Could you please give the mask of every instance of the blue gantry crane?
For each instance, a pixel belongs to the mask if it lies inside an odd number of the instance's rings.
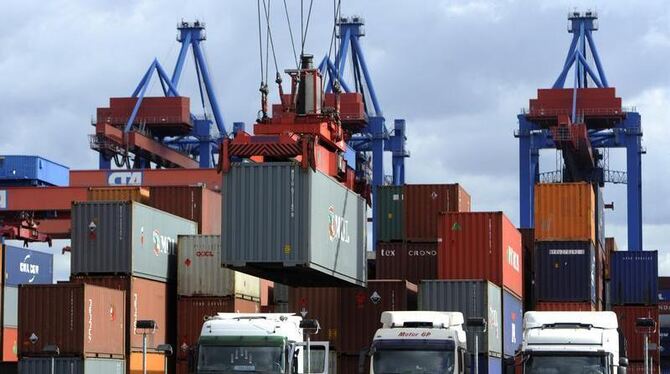
[[[645,151],[642,145],[641,115],[633,110],[625,110],[621,104],[621,99],[616,97],[615,89],[609,85],[592,34],[598,27],[598,15],[592,11],[580,12],[569,12],[569,31],[573,37],[563,68],[551,89],[539,89],[537,99],[531,99],[529,109],[518,115],[519,127],[514,135],[519,139],[520,223],[522,228],[534,228],[533,216],[534,208],[534,185],[540,181],[539,154],[540,149],[560,149],[565,167],[556,173],[561,181],[585,181],[593,183],[597,189],[607,183],[627,183],[627,211],[628,249],[632,251],[643,250],[642,231],[642,196],[641,163]],[[625,148],[627,160],[626,172],[610,171],[602,161],[603,151],[610,148]],[[564,88],[571,69],[575,73],[572,87]]]

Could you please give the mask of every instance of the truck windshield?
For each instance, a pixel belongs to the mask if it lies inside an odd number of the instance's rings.
[[[214,373],[218,374],[239,373],[284,373],[284,368],[283,351],[281,346],[242,346],[200,345],[199,350],[197,368],[197,373]]]
[[[375,374],[413,374],[417,373],[452,374],[454,371],[454,355],[453,351],[436,350],[397,350],[383,349],[381,350],[376,350],[373,356],[373,366]]]
[[[608,370],[606,356],[598,355],[575,355],[557,354],[555,355],[532,355],[524,362],[524,374],[606,374]]]

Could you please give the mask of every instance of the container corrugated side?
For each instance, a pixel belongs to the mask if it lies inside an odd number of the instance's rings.
[[[323,288],[289,287],[289,300],[287,304],[277,304],[282,309],[289,308],[281,312],[298,313],[306,312],[306,318],[318,320],[320,325],[320,332],[311,338],[315,341],[329,341],[336,349],[338,342],[338,338],[342,332],[341,304],[343,289],[331,287]],[[275,312],[279,312],[276,307]]]
[[[342,298],[339,304],[342,310],[341,315],[340,332],[337,346],[338,352],[355,353],[371,346],[372,340],[377,329],[381,327],[380,319],[382,311],[395,311],[416,310],[417,304],[417,285],[403,280],[370,280],[365,289],[353,288],[342,289]]]
[[[654,305],[658,303],[658,251],[618,251],[612,253],[611,264],[610,294],[613,305],[635,304],[640,305]]]
[[[602,187],[597,187],[595,191],[595,201],[596,203],[595,208],[596,230],[596,244],[601,246],[605,246],[605,217],[604,202],[604,198],[603,194],[604,190]]]
[[[174,281],[176,277],[176,248],[178,235],[196,234],[197,228],[196,223],[136,202],[87,202],[85,203],[74,203],[72,207],[72,235],[71,270],[72,274],[122,274],[133,275],[160,281]]]
[[[234,164],[229,172],[224,176],[222,233],[223,247],[223,265],[247,273],[269,280],[290,285],[335,286],[364,285],[366,280],[366,203],[362,198],[333,179],[318,171],[306,170],[294,163],[267,163],[263,164]]]
[[[11,286],[17,286],[21,284],[49,284],[53,282],[53,255],[39,251],[5,245],[2,253],[3,261],[3,284]]]
[[[516,351],[521,348],[522,339],[523,305],[522,301],[515,295],[503,289],[502,292],[502,323],[503,321],[502,330],[503,356],[508,357],[514,356]]]
[[[69,182],[69,168],[62,165],[38,156],[12,155],[4,155],[0,157],[0,180],[20,183],[22,185],[42,185],[67,186]]]
[[[391,242],[380,242],[377,244],[376,259],[376,279],[405,279],[416,284],[423,279],[435,279],[437,275],[437,255],[438,247],[437,243],[413,243]]]
[[[254,313],[259,312],[259,303],[232,297],[179,297],[177,301],[177,342],[176,353],[177,359],[188,360],[191,353],[198,341],[204,321],[208,317],[214,316],[218,313]]]
[[[659,317],[658,308],[654,306],[613,306],[613,310],[616,314],[618,319],[619,327],[627,341],[627,350],[629,361],[644,360],[644,334],[638,332],[636,325],[637,318],[650,318],[655,321],[657,327],[659,323]],[[649,334],[649,343],[659,346],[660,342],[660,334],[658,328],[654,332]],[[650,354],[653,358],[655,362],[659,361],[658,351],[651,351]]]
[[[577,302],[584,301],[596,302],[596,261],[595,250],[592,242],[536,242],[535,263],[535,284],[537,301],[573,301]]]
[[[487,333],[480,335],[480,351],[499,355],[502,354],[502,300],[501,288],[489,281],[477,280],[425,280],[420,283],[418,297],[418,310],[433,311],[457,311],[463,313],[465,319],[472,318],[485,318],[488,322]],[[474,344],[475,330],[465,326],[467,336],[468,352],[474,352]]]
[[[438,262],[437,274],[439,279],[488,279],[501,287],[505,287],[519,297],[523,297],[523,257],[521,245],[521,235],[508,218],[501,212],[469,212],[465,213],[445,213],[440,215],[438,230],[439,237]]]
[[[403,186],[392,186],[381,186],[377,187],[378,196],[375,201],[378,203],[377,214],[379,218],[378,237],[378,241],[399,241],[404,240],[404,197]]]
[[[55,359],[54,374],[126,374],[126,360],[122,359],[81,358],[75,357],[59,357]],[[26,374],[46,374],[52,372],[51,368],[52,362],[51,358],[26,357],[21,359],[18,365],[19,373]]]
[[[17,353],[18,346],[17,343],[17,327],[2,327],[1,337],[2,341],[1,345],[2,351],[2,355],[0,358],[0,362],[15,362],[18,360]],[[0,372],[4,373],[1,369]]]
[[[151,187],[151,196],[149,205],[156,208],[181,217],[198,223],[198,233],[209,235],[219,235],[221,228],[221,194],[201,186],[163,186],[159,187]]]
[[[147,188],[139,187],[91,187],[88,191],[88,201],[134,201],[145,204],[149,203],[150,192]]]
[[[524,293],[523,298],[524,306],[524,310],[531,310],[536,299],[534,264],[535,241],[534,238],[534,229],[528,229],[518,228],[522,238],[523,268],[523,287]]]
[[[535,237],[537,241],[596,241],[595,198],[593,189],[590,183],[560,183],[558,184],[536,184],[535,189],[535,211],[534,215]]]
[[[586,311],[590,312],[592,311],[596,311],[596,306],[591,302],[537,302],[532,310],[537,311]]]
[[[2,304],[2,327],[18,327],[18,287],[8,286],[3,287]]]
[[[221,267],[221,237],[217,235],[180,235],[178,239],[178,260],[177,264],[178,282],[178,294],[184,296],[229,296],[234,295],[244,298],[248,298],[258,301],[260,297],[260,278]]]
[[[284,303],[289,301],[289,291],[290,287],[286,285],[279,283],[274,282],[274,286],[273,293],[273,297],[274,303]]]
[[[441,212],[470,212],[470,195],[458,184],[419,184],[417,185],[405,185],[405,217],[404,221],[406,238],[410,241],[435,241],[438,237],[438,217]]]

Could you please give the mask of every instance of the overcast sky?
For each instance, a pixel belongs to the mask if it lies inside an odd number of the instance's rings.
[[[442,1],[342,0],[342,15],[363,15],[367,34],[361,42],[388,125],[396,118],[406,118],[411,157],[406,166],[408,183],[462,183],[471,195],[476,210],[504,210],[518,225],[518,142],[513,136],[518,112],[536,95],[536,88],[549,88],[559,73],[572,36],[566,31],[568,10],[598,9],[601,29],[593,34],[609,81],[626,106],[635,106],[641,114],[647,154],[643,158],[643,204],[645,249],[661,249],[661,272],[670,275],[670,200],[667,193],[670,177],[666,167],[670,162],[667,112],[670,102],[670,4],[666,0],[628,1],[514,1],[510,0]],[[97,168],[97,154],[89,149],[87,134],[92,133],[90,122],[96,107],[105,106],[109,97],[129,95],[154,57],[171,71],[178,52],[175,29],[177,21],[199,19],[207,23],[206,53],[228,129],[234,120],[252,124],[259,109],[259,65],[256,2],[251,0],[183,1],[50,1],[4,0],[0,28],[0,154],[38,154],[76,169]],[[320,57],[327,53],[332,29],[332,1],[315,0],[305,51]],[[621,248],[626,248],[626,215],[625,186],[607,186],[604,199],[615,202],[615,212],[607,211],[607,236],[615,236]],[[280,71],[294,66],[283,2],[275,0],[272,7],[272,28]],[[193,63],[187,65],[181,94],[194,95]],[[299,29],[299,1],[287,0],[295,35]],[[57,256],[57,278],[67,279],[69,257]],[[612,152],[612,169],[625,171],[625,152]],[[555,169],[555,153],[549,152],[542,157],[544,171]],[[50,251],[60,253],[61,241]]]

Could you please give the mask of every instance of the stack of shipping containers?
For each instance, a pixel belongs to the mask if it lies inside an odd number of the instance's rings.
[[[659,349],[661,372],[667,372],[670,368],[670,277],[665,277],[661,276],[658,280],[659,325],[660,343]]]
[[[2,328],[0,339],[2,349],[0,359],[0,372],[5,373],[15,372],[18,359],[18,344],[19,340],[18,325],[19,316],[18,293],[19,287],[25,284],[51,284],[53,280],[53,255],[45,253],[11,246],[0,246],[0,268],[2,272],[0,283],[2,290],[0,295],[2,308],[0,312],[0,318],[2,322]]]

